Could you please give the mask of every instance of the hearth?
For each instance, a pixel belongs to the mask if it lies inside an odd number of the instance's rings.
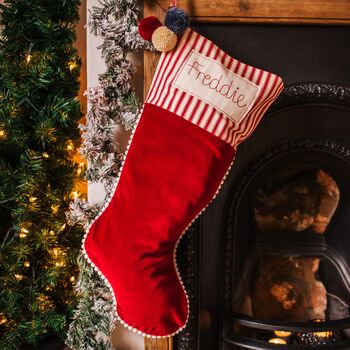
[[[225,185],[218,197],[184,237],[177,257],[191,302],[191,315],[188,328],[175,339],[175,348],[183,350],[262,349],[350,349],[350,140],[350,48],[343,44],[350,33],[350,27],[229,25],[201,24],[194,28],[217,43],[230,54],[246,62],[279,74],[284,80],[286,88],[267,114],[251,138],[239,146],[235,163]]]
[[[345,228],[348,223],[347,212],[349,205],[350,148],[334,141],[307,138],[283,143],[264,154],[253,164],[239,182],[231,206],[228,218],[227,253],[227,290],[226,301],[227,315],[224,322],[224,342],[250,349],[269,349],[268,339],[279,338],[296,347],[301,344],[322,345],[326,348],[348,349],[350,345],[346,331],[350,326],[349,312],[350,292],[349,255],[345,248],[349,243]],[[292,334],[288,337],[276,337],[273,331],[286,331]],[[325,335],[319,339],[310,338],[316,335]]]

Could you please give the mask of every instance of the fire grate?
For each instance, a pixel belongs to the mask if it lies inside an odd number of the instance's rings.
[[[350,317],[345,319],[321,322],[290,322],[272,321],[268,322],[236,313],[232,313],[226,316],[226,322],[231,325],[232,329],[238,326],[241,326],[255,330],[255,338],[244,335],[230,334],[224,337],[224,342],[228,345],[233,345],[242,349],[265,350],[273,350],[277,349],[294,350],[334,349],[345,350],[350,348],[350,340],[342,337],[341,332],[350,328]],[[289,334],[288,339],[289,344],[274,344],[270,343],[266,340],[258,339],[260,333],[256,330],[262,331],[261,334],[273,336],[275,330],[283,331]],[[333,338],[326,341],[315,343],[311,345],[303,344],[298,344],[298,338],[302,334],[325,334]]]

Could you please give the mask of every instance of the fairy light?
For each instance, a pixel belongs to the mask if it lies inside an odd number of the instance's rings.
[[[42,157],[47,159],[48,157],[49,159],[49,154],[47,152],[43,152],[45,153],[42,153]]]
[[[83,162],[79,163],[77,171],[77,173],[79,176],[82,172],[82,170],[85,165],[85,164],[86,163]]]
[[[55,266],[60,267],[62,267],[66,265],[66,263],[64,257],[65,253],[59,248],[57,247],[52,249],[51,253],[55,262],[54,261]]]
[[[37,299],[37,305],[38,303],[39,310],[43,311],[50,307],[52,307],[52,303],[46,295],[42,294],[40,294]]]
[[[27,54],[26,59],[27,64],[30,63],[32,56],[29,54]]]
[[[17,274],[15,274],[14,277],[19,281],[21,281],[23,279],[23,275]]]
[[[65,266],[65,262],[62,258],[61,260],[56,262],[55,264],[57,267],[61,267]]]
[[[73,282],[71,283],[75,282],[75,277],[73,276],[71,276],[69,280],[71,281],[69,282]]]
[[[21,238],[25,238],[29,232],[29,231],[26,227],[22,227],[20,231],[19,236]]]
[[[68,63],[68,66],[70,70],[71,71],[76,68],[78,67],[77,63],[73,61],[72,61]]]
[[[49,233],[52,237],[53,236],[55,235],[55,232],[52,230],[50,230]]]
[[[47,297],[42,294],[41,293],[37,299],[40,303],[41,302],[47,300]]]
[[[4,129],[0,129],[0,139],[2,139],[6,138],[6,133]]]
[[[67,149],[68,151],[72,151],[74,149],[74,145],[73,145],[72,141],[69,141],[68,146],[67,144]]]
[[[60,252],[60,249],[58,248],[53,248],[52,250],[52,254],[53,254],[55,258],[57,258]]]
[[[2,325],[6,323],[7,321],[7,319],[1,312],[0,317],[0,325]]]
[[[30,266],[30,265],[29,261],[25,261],[23,265],[25,266],[23,267],[29,268]]]
[[[29,200],[31,203],[35,202],[37,198],[38,197],[30,197]]]
[[[57,214],[59,207],[59,205],[51,205],[51,210],[53,214]]]

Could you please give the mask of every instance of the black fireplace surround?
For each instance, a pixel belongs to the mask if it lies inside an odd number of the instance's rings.
[[[350,44],[350,26],[313,26],[235,25],[197,24],[194,29],[215,42],[231,55],[249,64],[268,70],[281,76],[285,83],[285,89],[266,115],[252,136],[239,146],[235,162],[225,184],[220,193],[207,210],[190,228],[180,243],[177,259],[190,300],[191,311],[188,327],[175,338],[174,349],[182,350],[265,349],[350,349],[350,320],[349,316],[350,294]],[[294,322],[260,319],[237,312],[237,306],[251,284],[254,273],[254,265],[261,255],[301,256],[318,256],[323,262],[319,272],[328,293],[341,301],[344,308],[338,312],[336,319],[327,315],[326,320],[321,322]],[[278,240],[257,239],[252,202],[257,190],[268,176],[291,166],[325,170],[339,186],[340,198],[339,203],[324,235],[311,234],[305,239],[284,236]],[[272,332],[275,330],[289,331],[293,333],[333,331],[339,335],[336,341],[327,345],[302,345],[292,342],[287,345],[276,345],[252,336],[258,332]]]

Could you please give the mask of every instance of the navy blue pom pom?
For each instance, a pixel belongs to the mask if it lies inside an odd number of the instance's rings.
[[[171,7],[167,12],[164,23],[166,27],[172,31],[179,36],[182,34],[189,25],[189,19],[188,15],[184,10],[180,9],[177,7]]]

